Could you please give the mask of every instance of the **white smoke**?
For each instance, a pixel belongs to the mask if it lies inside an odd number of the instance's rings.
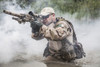
[[[17,21],[13,20],[12,21],[12,17],[8,15],[2,14],[2,20],[0,20],[0,25],[1,23],[0,28],[0,63],[5,63],[18,59],[23,59],[21,60],[29,59],[33,59],[31,58],[35,59],[39,59],[43,57],[42,56],[45,46],[46,47],[45,43],[46,45],[46,41],[45,39],[38,41],[35,40],[31,38],[31,30],[30,23],[23,24],[19,24]],[[17,7],[17,4],[14,4],[14,5],[8,2],[6,2],[7,8],[7,10],[17,13],[27,13],[28,11],[29,10],[25,10],[21,9],[18,5]]]
[[[87,64],[87,67],[90,67],[88,66],[93,67],[99,67],[100,60],[99,56],[100,58],[100,44],[99,46],[100,40],[100,30],[99,32],[100,26],[100,19],[99,18],[95,20],[81,21],[83,22],[77,21],[79,23],[73,23],[76,33],[79,43],[80,41],[83,45],[83,47],[86,54],[86,55],[87,56],[80,61],[79,59],[79,65],[80,63],[82,67],[83,64],[83,67],[86,67]]]
[[[99,32],[100,26],[99,20],[100,21],[99,19],[95,19],[97,20],[92,20],[87,23],[87,22],[82,23],[84,24],[77,24],[76,26],[78,27],[76,29],[78,40],[84,44],[82,45],[86,48],[85,49],[90,51],[99,49],[100,35],[100,30]],[[77,25],[78,25],[79,26],[77,26]]]
[[[97,49],[95,48],[99,49],[100,35],[100,30],[99,32],[100,26],[100,18],[95,19],[95,21],[93,18],[93,20],[89,18],[87,18],[85,17],[80,20],[75,19],[75,15],[66,14],[66,16],[64,16],[65,18],[71,22],[72,22],[73,25],[75,30],[78,41],[82,43],[84,48],[86,51],[87,53],[88,49],[90,51]]]

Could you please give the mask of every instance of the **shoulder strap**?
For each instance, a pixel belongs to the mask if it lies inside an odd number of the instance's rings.
[[[67,20],[66,20],[72,28],[73,30],[73,38],[74,42],[77,42],[77,38],[75,33],[74,28],[72,24],[72,23]]]

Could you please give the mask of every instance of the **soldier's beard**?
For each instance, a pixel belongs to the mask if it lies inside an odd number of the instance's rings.
[[[53,20],[46,22],[45,25],[48,26],[52,23],[53,23]]]

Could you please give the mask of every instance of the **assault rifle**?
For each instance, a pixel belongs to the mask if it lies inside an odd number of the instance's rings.
[[[5,10],[3,10],[4,13],[10,15],[15,16],[11,18],[15,20],[19,22],[17,23],[21,23],[19,24],[29,22],[31,23],[32,33],[34,33],[34,36],[37,36],[38,34],[38,27],[34,26],[34,21],[40,21],[41,23],[42,19],[42,16],[37,14],[35,14],[31,11],[30,10],[28,14],[19,14],[15,13]]]
[[[30,22],[36,20],[37,18],[41,18],[41,16],[37,14],[35,14],[31,11],[27,14],[19,14],[15,13],[5,10],[3,10],[4,13],[10,15],[15,16],[11,18],[17,21],[21,24],[21,23]]]

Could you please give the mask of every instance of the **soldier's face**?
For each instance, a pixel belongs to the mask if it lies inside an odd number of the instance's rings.
[[[54,22],[55,15],[52,14],[47,17],[48,18],[43,19],[43,23],[48,26],[50,24],[53,22]]]

